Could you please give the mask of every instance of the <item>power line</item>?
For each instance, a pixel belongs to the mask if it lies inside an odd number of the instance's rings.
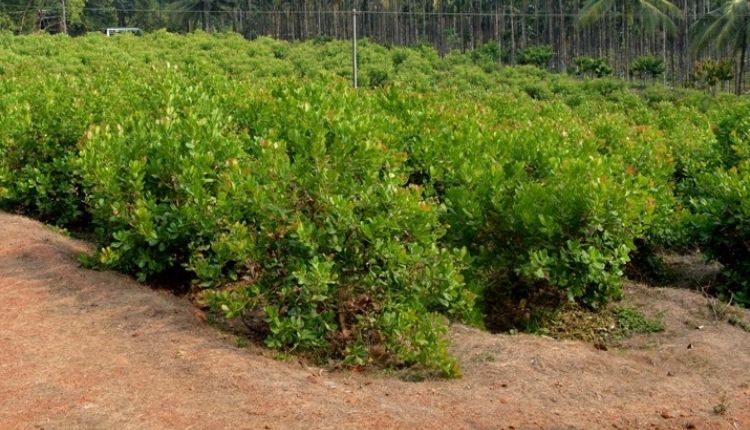
[[[566,13],[548,12],[508,12],[504,11],[488,12],[454,12],[412,11],[365,10],[356,12],[360,15],[373,15],[432,16],[465,17],[501,17],[505,16],[522,17],[565,17],[576,18],[580,14],[571,12]],[[297,15],[301,14],[312,15],[351,15],[352,11],[344,10],[211,10],[210,14],[235,14],[239,13],[253,15]],[[130,8],[101,8],[83,7],[81,11],[96,12],[136,12],[140,13],[144,12],[168,14],[201,14],[205,12],[198,10],[162,9]],[[57,10],[55,8],[20,10],[10,11],[1,11],[6,14],[20,14],[32,12],[38,10]],[[604,12],[601,17],[620,17],[624,14],[619,12]]]

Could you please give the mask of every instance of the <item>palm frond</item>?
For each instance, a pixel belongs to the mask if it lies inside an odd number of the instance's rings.
[[[750,6],[747,0],[730,0],[710,12],[695,25],[692,31],[691,44],[691,51],[696,55],[710,46],[725,46],[730,45],[732,50],[736,53],[746,45],[748,36],[750,32]]]
[[[603,19],[606,13],[611,10],[616,0],[590,0],[580,11],[577,25],[581,28],[588,26],[599,20]]]
[[[646,4],[650,5],[657,9],[664,14],[673,17],[681,17],[683,14],[681,10],[674,4],[668,0],[640,0],[641,5]]]
[[[668,32],[673,33],[677,29],[672,19],[663,11],[649,1],[640,1],[639,4],[641,11],[642,21],[646,30],[654,30],[660,26],[667,30]]]

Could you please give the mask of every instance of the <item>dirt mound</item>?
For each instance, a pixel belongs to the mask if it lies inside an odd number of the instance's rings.
[[[326,372],[295,361],[274,361],[272,353],[259,347],[239,348],[235,338],[205,324],[187,301],[143,286],[120,274],[80,269],[75,257],[88,249],[86,244],[64,237],[37,222],[0,213],[0,375],[0,428],[188,429],[287,428],[561,429],[640,428],[750,429],[750,332],[713,318],[704,298],[693,291],[630,286],[626,292],[630,302],[664,315],[665,333],[631,338],[622,349],[599,350],[589,344],[525,335],[492,335],[459,325],[453,326],[454,352],[460,357],[465,377],[458,380],[434,380],[412,383],[379,375]]]

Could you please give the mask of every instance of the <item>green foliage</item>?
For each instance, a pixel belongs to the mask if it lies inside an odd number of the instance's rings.
[[[641,78],[644,82],[648,78],[653,80],[662,75],[665,71],[665,67],[662,59],[652,56],[642,56],[637,58],[631,63],[630,68],[631,73]]]
[[[4,13],[0,12],[0,31],[10,31],[15,29],[16,27],[14,22],[9,15],[8,15]]]
[[[3,111],[0,122],[0,208],[19,210],[47,221],[62,225],[73,223],[82,215],[81,194],[77,184],[77,170],[73,164],[73,150],[87,123],[83,85],[74,81],[68,82],[58,75],[49,79],[17,81],[13,85],[24,85],[24,93],[3,92],[0,96],[0,107]]]
[[[269,347],[339,360],[347,365],[413,366],[455,377],[460,371],[446,349],[448,319],[491,327],[524,327],[525,314],[540,314],[572,300],[593,309],[619,296],[623,270],[632,253],[675,244],[707,243],[712,235],[731,241],[743,237],[747,111],[724,115],[736,105],[695,91],[674,92],[661,87],[632,94],[623,81],[610,78],[580,80],[552,74],[533,66],[497,68],[497,44],[442,59],[428,47],[389,49],[363,40],[360,47],[363,88],[351,89],[349,44],[337,40],[291,44],[266,38],[249,42],[234,34],[179,36],[159,31],[142,37],[19,37],[0,34],[0,207],[96,232],[100,247],[94,262],[145,278],[182,280],[203,293],[205,301],[231,318],[252,315]],[[549,61],[548,48],[529,49],[529,63],[543,66]],[[731,230],[709,230],[725,222],[726,208],[734,210]],[[718,117],[730,117],[716,128],[717,146],[711,125]]]
[[[217,288],[208,294],[208,301],[232,318],[249,311],[262,311],[268,326],[268,346],[306,351],[327,350],[352,365],[370,364],[377,359],[395,365],[419,364],[437,367],[448,376],[458,373],[445,348],[445,321],[432,314],[433,310],[460,317],[471,310],[474,295],[463,286],[461,253],[445,250],[436,245],[444,230],[439,222],[440,208],[421,197],[417,189],[401,187],[404,175],[399,155],[359,139],[359,130],[371,127],[341,112],[335,121],[328,119],[327,103],[310,104],[327,93],[324,87],[297,89],[282,85],[275,89],[279,102],[270,108],[280,117],[297,120],[298,128],[280,133],[270,130],[252,139],[234,131],[232,119],[215,107],[223,102],[207,87],[191,84],[183,76],[167,73],[158,80],[165,104],[154,111],[138,112],[116,127],[97,127],[89,131],[79,159],[92,217],[104,245],[98,257],[105,265],[138,274],[143,279],[166,272],[188,270],[198,285],[207,289],[230,283],[230,288]]]
[[[551,46],[547,45],[537,45],[528,47],[519,52],[518,60],[519,64],[532,65],[542,68],[546,68],[554,55],[554,52]]]
[[[734,167],[728,170],[720,169],[702,174],[698,179],[699,195],[692,199],[694,213],[693,226],[706,255],[722,263],[722,282],[718,290],[726,299],[733,297],[734,302],[744,305],[750,305],[750,285],[748,281],[750,273],[750,256],[748,220],[750,219],[750,176],[745,162],[740,168]]]
[[[524,86],[523,89],[526,94],[531,98],[537,100],[544,100],[552,98],[552,94],[546,85],[542,83],[532,83]]]
[[[396,68],[402,65],[409,57],[408,51],[402,49],[398,49],[400,50],[397,50],[393,53],[392,58],[393,63]]]
[[[716,127],[716,135],[717,147],[723,166],[728,169],[738,166],[750,158],[750,104],[745,104],[735,109],[730,110],[718,123]]]
[[[726,59],[718,61],[711,59],[707,59],[695,63],[692,78],[698,86],[704,87],[712,91],[718,83],[723,84],[733,79],[734,62],[730,59]]]
[[[473,62],[481,67],[485,71],[490,72],[497,69],[498,64],[506,57],[506,53],[502,51],[498,43],[492,42],[488,42],[470,52],[470,56]]]
[[[585,88],[597,94],[598,95],[607,97],[615,95],[622,92],[625,88],[625,82],[619,79],[607,78],[600,79],[594,80],[584,83]]]
[[[659,138],[643,131],[622,129],[625,120],[618,118],[601,122],[601,137],[593,136],[585,123],[562,104],[549,103],[538,106],[527,100],[502,96],[487,101],[487,106],[473,110],[454,99],[448,112],[407,97],[390,99],[391,109],[425,113],[403,122],[406,129],[400,132],[411,139],[407,149],[416,168],[410,181],[427,186],[428,193],[442,199],[448,208],[446,220],[451,227],[447,237],[452,243],[468,246],[477,258],[476,264],[485,283],[488,318],[499,327],[516,326],[511,308],[534,299],[540,291],[556,290],[559,304],[567,298],[596,306],[618,296],[622,269],[634,247],[634,240],[645,234],[658,210],[670,205],[671,190],[665,182],[671,173],[671,160]],[[448,119],[457,110],[464,119],[459,124]],[[504,126],[498,127],[495,120],[486,118],[500,118]]]
[[[580,56],[574,60],[575,66],[575,73],[579,75],[587,75],[599,78],[610,76],[614,70],[612,68],[608,63],[606,59],[602,58],[596,58],[584,56]]]
[[[472,59],[476,61],[481,59],[485,59],[489,60],[493,62],[499,62],[504,57],[504,53],[498,44],[493,42],[488,42],[471,52]]]
[[[622,341],[636,334],[647,334],[665,331],[662,311],[652,317],[648,317],[638,308],[627,305],[610,306],[596,312],[572,304],[565,306],[558,310],[546,314],[538,315],[531,328],[532,332],[560,339],[578,340],[594,344],[605,348],[610,345],[616,347],[622,345]]]
[[[720,121],[716,131],[718,162],[708,164],[705,169],[696,172],[690,200],[694,216],[690,220],[698,242],[709,257],[721,262],[723,281],[719,287],[720,293],[728,299],[732,297],[735,302],[744,305],[750,305],[750,245],[750,223],[750,139],[748,119],[750,105],[746,104],[740,108],[733,109]]]
[[[619,328],[625,336],[634,333],[650,333],[661,332],[665,330],[664,322],[659,318],[649,319],[638,309],[631,307],[616,307],[612,310],[616,317]]]
[[[371,69],[367,71],[367,77],[368,85],[372,88],[382,87],[389,81],[389,77],[388,72],[382,69]]]
[[[696,22],[692,29],[691,46],[694,54],[699,54],[711,45],[724,52],[730,51],[734,61],[739,57],[743,63],[748,46],[748,32],[750,28],[750,22],[747,18],[750,14],[750,4],[742,1],[723,1],[714,5],[713,9]],[[741,93],[745,66],[741,63],[738,68],[738,78],[735,89],[737,96]]]

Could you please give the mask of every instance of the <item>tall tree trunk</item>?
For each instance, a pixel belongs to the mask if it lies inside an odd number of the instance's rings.
[[[203,3],[202,18],[203,30],[206,32],[210,32],[210,20],[209,9],[210,5],[209,4],[209,0],[204,0]]]
[[[689,11],[689,4],[687,0],[685,0],[684,15],[684,22],[683,41],[679,49],[682,66],[680,73],[680,82],[686,82],[689,78],[690,62],[687,54],[689,43],[689,28],[696,20],[691,21]]]
[[[510,5],[510,15],[511,37],[511,47],[510,60],[511,64],[516,64],[516,52],[515,29],[514,13],[513,4],[513,0],[511,0]]]
[[[308,4],[307,0],[304,0],[303,5],[303,19],[304,25],[303,29],[304,33],[304,38],[306,39],[310,37],[309,25],[308,8]]]
[[[502,39],[502,33],[500,29],[500,23],[501,21],[499,11],[499,5],[495,4],[495,17],[494,15],[495,20],[494,35],[498,48],[499,56],[497,62],[502,65],[503,60],[503,56],[502,52],[503,48]]]
[[[535,0],[533,5],[534,9],[534,37],[536,41],[536,44],[539,44],[540,31],[539,12],[539,1]]]
[[[407,44],[416,44],[419,38],[419,34],[416,15],[416,2],[413,0],[408,1],[409,15],[409,22],[411,27],[409,33],[410,36],[412,33],[414,38],[410,43],[407,38]]]
[[[528,45],[527,32],[527,19],[526,14],[528,10],[528,0],[522,0],[521,5],[520,17],[521,35],[521,49],[525,49]]]
[[[737,80],[736,82],[735,91],[736,95],[740,95],[742,92],[742,87],[744,75],[745,61],[746,54],[747,48],[748,43],[746,35],[744,35],[742,45],[740,58],[738,66]]]
[[[338,23],[338,0],[334,1],[333,17],[334,37],[335,38],[339,39]]]
[[[483,21],[481,0],[477,0],[476,5],[476,14],[474,19],[475,23],[474,25],[475,33],[473,37],[474,39],[473,46],[475,49],[481,46],[484,40],[483,34],[482,21]]]
[[[423,42],[429,40],[427,34],[427,3],[424,3],[424,8],[422,11],[422,39],[424,39],[418,42],[423,43],[425,43]]]
[[[317,31],[316,35],[319,36],[321,35],[322,26],[321,17],[321,8],[320,1],[318,1],[317,4]]]
[[[624,11],[623,15],[624,25],[623,37],[624,43],[624,58],[625,76],[627,81],[631,80],[630,79],[630,68],[629,70],[630,62],[630,24],[631,20],[629,3],[626,1],[624,4]]]
[[[466,51],[466,43],[465,22],[465,17],[464,15],[460,15],[461,21],[460,29],[461,37],[461,51],[464,52]]]
[[[436,16],[437,22],[437,27],[438,49],[439,55],[441,58],[445,55],[447,50],[445,40],[444,22],[443,7],[442,1],[441,1],[436,11],[441,12]]]
[[[61,29],[64,34],[67,34],[67,17],[65,0],[61,0],[62,14]]]
[[[476,11],[474,2],[472,0],[468,0],[468,11],[466,11],[470,14],[466,17],[469,21],[468,29],[468,39],[469,41],[468,48],[474,50],[477,46],[477,16],[475,15]]]
[[[32,7],[33,3],[33,0],[29,0],[27,6],[23,12],[23,13],[19,30],[19,34],[20,33],[24,32],[25,22],[28,10]]]
[[[666,29],[662,29],[662,59],[664,66],[665,72],[663,75],[663,82],[665,86],[667,82],[666,64],[667,66],[667,47],[666,49],[667,43],[666,44],[667,38],[667,36]]]
[[[565,72],[567,67],[567,55],[568,57],[567,41],[565,25],[565,13],[563,0],[558,0],[558,11],[560,15],[558,32],[559,34],[559,42],[560,44],[558,61],[559,65],[559,72]]]
[[[401,6],[398,0],[393,3],[395,3],[395,16],[394,14],[396,24],[395,29],[395,39],[394,41],[396,45],[401,44],[402,36],[402,28],[400,10],[401,12]]]

